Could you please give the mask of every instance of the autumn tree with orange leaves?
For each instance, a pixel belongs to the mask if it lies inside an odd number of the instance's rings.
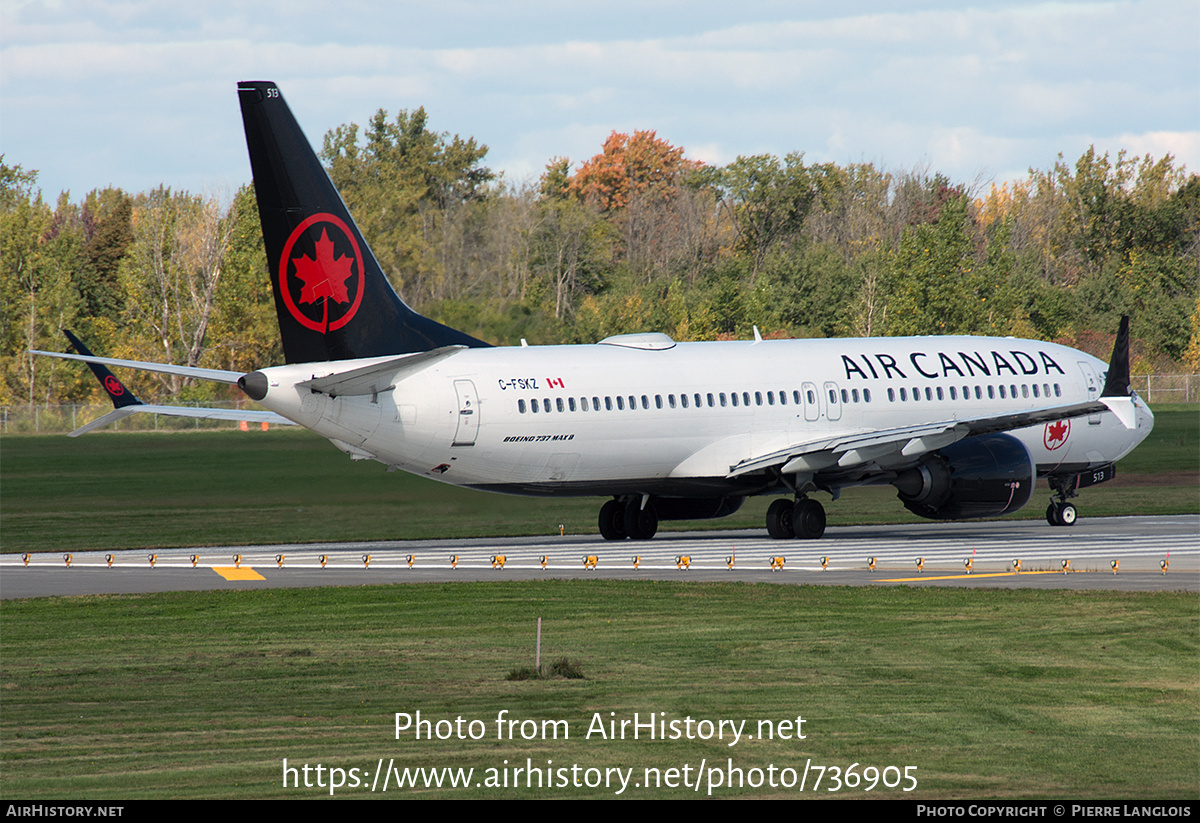
[[[614,131],[604,143],[602,152],[584,163],[568,183],[569,192],[607,213],[627,207],[632,196],[637,193],[666,194],[678,183],[683,175],[700,167],[702,163],[683,158],[684,150],[658,138],[655,131],[635,131],[632,136]]]

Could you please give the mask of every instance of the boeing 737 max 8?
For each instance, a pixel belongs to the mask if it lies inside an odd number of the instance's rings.
[[[1046,476],[1054,492],[1046,517],[1055,525],[1071,525],[1077,514],[1069,500],[1083,487],[1112,478],[1115,463],[1149,434],[1154,416],[1129,386],[1128,319],[1122,320],[1110,365],[1062,345],[1013,338],[945,337],[793,340],[679,343],[662,334],[618,335],[594,345],[494,347],[415,313],[396,295],[273,82],[242,82],[238,88],[286,363],[246,374],[98,357],[88,354],[42,354],[234,383],[271,412],[321,434],[354,459],[367,459],[457,485],[517,495],[611,495],[600,511],[599,530],[608,539],[652,537],[660,521],[730,515],[749,495],[784,495],[767,509],[767,530],[775,538],[818,538],[824,532],[825,512],[811,495],[857,485],[892,484],[906,508],[926,518],[949,519],[995,516],[1016,510],[1029,501],[1036,476]]]

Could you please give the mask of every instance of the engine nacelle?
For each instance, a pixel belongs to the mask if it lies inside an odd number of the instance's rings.
[[[997,516],[1018,510],[1027,503],[1033,492],[1036,470],[1033,459],[1023,443],[1008,434],[990,434],[967,438],[927,455],[916,468],[901,473],[892,483],[898,490],[900,499],[909,510],[920,516],[933,519],[962,519]]]

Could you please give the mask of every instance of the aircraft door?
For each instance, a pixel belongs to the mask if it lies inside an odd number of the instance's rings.
[[[1097,399],[1099,395],[1099,382],[1095,371],[1090,364],[1081,361],[1077,363],[1083,375],[1087,391],[1087,397],[1088,401],[1093,401]],[[1101,414],[1092,414],[1088,416],[1088,425],[1100,425],[1101,421]]]
[[[820,416],[820,409],[819,394],[815,384],[806,382],[802,384],[801,390],[802,400],[804,407],[804,416],[805,420],[810,422],[818,420]]]
[[[452,446],[471,446],[475,444],[479,424],[478,401],[475,388],[471,380],[455,380],[454,385],[457,396],[458,406],[457,427]]]
[[[838,388],[835,382],[826,382],[824,386],[827,402],[826,413],[829,420],[836,420],[840,419],[841,413],[841,404],[838,395]]]

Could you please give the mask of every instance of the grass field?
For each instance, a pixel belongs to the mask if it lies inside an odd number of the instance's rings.
[[[608,769],[633,770],[626,797],[703,797],[718,773],[724,783],[714,797],[828,797],[836,783],[830,770],[815,787],[817,765],[877,778],[874,792],[843,786],[837,796],[927,798],[1196,798],[1200,757],[1197,606],[1195,595],[1022,590],[892,589],[594,581],[400,586],[45,599],[3,602],[3,713],[0,717],[0,794],[10,799],[246,798],[328,796],[317,784],[316,766],[361,770],[368,787],[379,759],[398,768],[474,768],[470,787],[392,791],[375,797],[613,797],[619,785],[575,786],[571,773],[551,773],[550,786],[514,788],[513,767],[580,768],[580,781],[597,782]],[[586,737],[595,720],[632,720],[635,713],[668,721],[743,721],[757,739],[760,720],[795,739],[654,740]],[[544,618],[543,654],[577,660],[587,679],[510,682],[504,676],[517,665],[532,664],[535,618]],[[418,740],[410,730],[395,737],[396,711],[431,720],[476,722],[483,739]],[[283,788],[283,758],[293,767],[312,766],[311,789]],[[496,739],[496,719],[503,709],[535,738],[522,740],[518,726]],[[676,787],[645,785],[647,770],[677,769]],[[543,739],[542,721],[566,721],[567,738]],[[508,769],[509,788],[481,786],[490,769]],[[728,787],[729,765],[760,787]],[[341,797],[372,797],[366,786],[345,786]],[[897,785],[907,766],[917,789],[906,794]],[[811,763],[804,792],[795,784]]]
[[[594,534],[601,498],[520,498],[469,491],[399,472],[387,474],[377,462],[352,462],[321,438],[304,431],[273,430],[269,432],[98,433],[75,439],[49,435],[8,435],[0,439],[3,505],[0,509],[0,542],[4,551],[73,550],[558,533],[560,523],[567,532]],[[1200,412],[1193,406],[1158,408],[1155,428],[1148,440],[1119,464],[1117,480],[1084,491],[1078,502],[1082,516],[1195,513],[1200,510]],[[901,506],[892,487],[848,489],[839,500],[826,505],[830,525],[920,521]],[[685,524],[666,523],[663,528],[763,528],[765,510],[773,498],[756,498],[730,518]],[[1018,516],[1042,518],[1049,492],[1041,490]]]

